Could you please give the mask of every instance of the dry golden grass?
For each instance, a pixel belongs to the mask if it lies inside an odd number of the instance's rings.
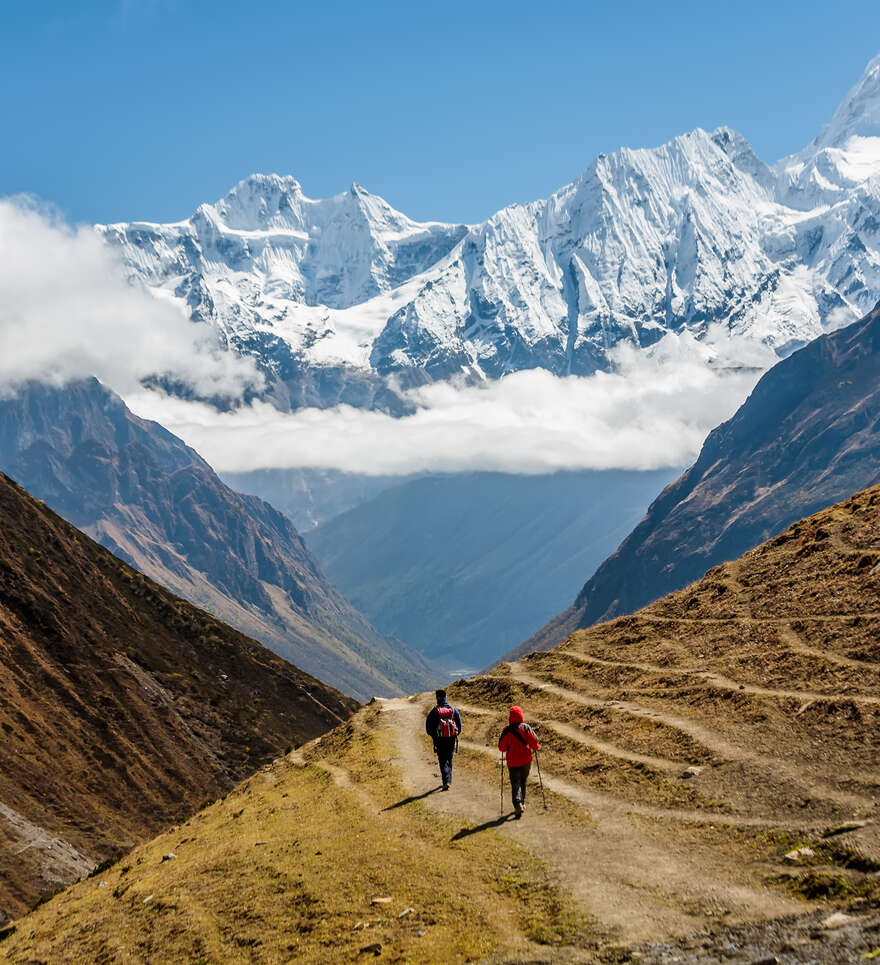
[[[590,945],[590,925],[553,882],[545,867],[523,849],[494,835],[472,835],[451,841],[461,824],[438,816],[416,802],[382,811],[405,798],[388,756],[391,750],[387,731],[359,733],[348,724],[327,736],[313,756],[321,764],[298,765],[286,758],[257,773],[228,796],[179,827],[130,853],[116,865],[66,891],[18,923],[17,931],[0,946],[0,959],[12,962],[340,962],[357,960],[361,949],[379,942],[384,961],[430,962],[442,948],[444,961],[463,962],[527,952],[536,945]],[[345,776],[342,784],[332,775],[335,767]]]

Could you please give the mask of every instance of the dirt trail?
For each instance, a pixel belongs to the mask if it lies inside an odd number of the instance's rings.
[[[808,691],[771,689],[749,684],[744,684],[720,674],[706,671],[694,674],[708,682],[713,686],[727,690],[732,690],[762,697],[795,699],[807,702],[835,702],[844,701],[880,705],[880,697],[846,693],[825,694]]]
[[[606,818],[623,815],[631,815],[660,820],[670,820],[702,825],[757,828],[784,828],[794,830],[816,830],[817,821],[795,822],[694,809],[676,808],[641,804],[572,784],[550,773],[544,773],[543,780],[545,787],[586,810],[591,816]],[[460,744],[464,749],[494,757],[497,752],[492,748],[462,739]]]
[[[511,663],[509,672],[512,678],[533,687],[558,696],[566,700],[586,706],[607,709],[662,723],[674,728],[687,735],[721,758],[729,761],[747,763],[767,769],[796,785],[804,784],[804,776],[786,762],[776,758],[743,748],[727,740],[716,732],[690,719],[650,708],[628,701],[588,697],[578,692],[550,683],[523,671],[518,663]],[[810,793],[814,796],[857,810],[872,806],[873,802],[868,798],[817,783],[811,778],[809,782]]]
[[[706,624],[713,625],[737,623],[786,624],[792,621],[827,623],[857,618],[864,619],[880,619],[880,611],[865,611],[863,612],[844,612],[828,614],[809,614],[809,613],[771,617],[764,617],[731,615],[726,617],[676,617],[653,613],[639,612],[630,619],[655,623],[696,624]]]
[[[715,732],[691,720],[642,706],[636,703],[608,698],[589,697],[576,691],[565,688],[543,680],[522,670],[518,663],[510,665],[510,677],[527,685],[584,706],[613,710],[630,715],[663,723],[686,734],[722,759],[775,766],[777,762],[734,745]]]
[[[741,920],[791,912],[802,906],[754,884],[715,849],[696,844],[685,850],[663,840],[662,827],[649,827],[644,816],[693,819],[697,813],[645,808],[575,787],[545,772],[544,786],[581,806],[594,820],[566,823],[564,816],[541,807],[536,785],[531,785],[528,812],[522,821],[510,820],[509,788],[505,779],[505,820],[499,819],[499,786],[459,765],[450,793],[431,793],[421,799],[425,805],[451,816],[513,838],[553,869],[563,887],[618,940],[635,941],[641,937],[690,933],[728,913]],[[384,721],[394,730],[403,785],[408,793],[419,796],[440,784],[435,760],[422,734],[427,703],[402,698],[380,701]],[[462,740],[463,747],[495,757],[494,749]],[[715,816],[716,824],[727,819]]]
[[[596,657],[571,648],[560,648],[560,654],[577,660],[584,663],[613,668],[635,669],[647,673],[673,675],[689,675],[699,673],[699,668],[685,668],[672,665],[664,666],[642,662],[615,660]]]
[[[780,624],[779,630],[781,636],[790,649],[798,653],[820,659],[828,662],[855,669],[880,671],[880,663],[844,657],[827,650],[811,647],[805,644],[789,623]]]
[[[799,690],[784,690],[768,688],[741,682],[712,671],[655,665],[646,663],[618,661],[598,658],[568,648],[564,653],[579,661],[614,668],[636,669],[648,673],[668,676],[676,674],[689,676],[704,680],[713,686],[722,689],[747,693],[757,696],[775,698],[797,699],[803,701],[835,702],[843,700],[873,704],[880,704],[880,697],[857,694],[828,694]],[[871,664],[855,664],[861,669]],[[807,648],[801,647],[801,651],[808,652]],[[836,662],[845,662],[842,658]]]

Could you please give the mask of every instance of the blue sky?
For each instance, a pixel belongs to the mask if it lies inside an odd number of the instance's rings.
[[[27,191],[54,203],[74,221],[180,220],[254,170],[294,174],[312,198],[339,193],[355,179],[417,220],[479,221],[507,203],[541,198],[576,176],[598,152],[657,144],[693,127],[726,124],[741,131],[767,161],[799,149],[813,136],[880,47],[880,3],[847,0],[819,5],[790,2],[684,3],[498,2],[447,3],[233,2],[193,0],[34,0],[4,5],[0,28],[3,149],[0,153],[0,195]]]

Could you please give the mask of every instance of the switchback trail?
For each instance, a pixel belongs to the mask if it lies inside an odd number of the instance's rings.
[[[606,709],[662,723],[687,735],[724,760],[755,765],[788,779],[795,784],[802,783],[802,776],[785,761],[733,743],[714,731],[691,719],[628,701],[605,698],[591,697],[546,681],[522,670],[518,663],[509,664],[511,677],[529,686],[585,706]],[[862,809],[874,803],[863,795],[859,795],[813,782],[810,789],[814,795],[854,810]]]
[[[846,700],[861,703],[880,705],[880,697],[860,694],[829,694],[800,690],[787,690],[767,688],[735,680],[713,671],[656,665],[640,662],[617,661],[599,658],[571,649],[567,649],[561,653],[584,663],[614,668],[636,669],[645,673],[663,675],[682,675],[704,681],[711,686],[722,689],[750,694],[754,696],[828,702]],[[808,653],[808,648],[801,647],[801,652]],[[850,660],[847,665],[854,665]],[[856,666],[864,668],[864,664]]]
[[[681,774],[687,766],[685,763],[673,761],[667,759],[635,753],[608,742],[591,737],[584,730],[563,722],[554,720],[544,720],[545,725],[567,738],[609,756],[622,760],[644,765],[652,769],[673,774]]]
[[[823,648],[812,647],[805,644],[789,623],[780,623],[779,632],[790,649],[797,653],[843,666],[859,670],[867,670],[880,671],[880,663],[846,657],[832,652]]]

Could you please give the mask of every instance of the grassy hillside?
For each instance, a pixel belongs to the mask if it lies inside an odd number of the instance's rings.
[[[373,955],[388,961],[619,962],[816,961],[856,962],[880,948],[880,642],[880,491],[878,487],[793,526],[779,537],[637,614],[577,633],[555,651],[536,654],[450,688],[466,723],[451,793],[439,793],[436,765],[422,727],[430,696],[375,701],[332,732],[265,768],[212,807],[35,911],[0,946],[8,961],[357,961]],[[534,771],[526,815],[514,822],[508,798],[501,807],[496,739],[511,702],[521,703],[541,736],[545,811]]]

